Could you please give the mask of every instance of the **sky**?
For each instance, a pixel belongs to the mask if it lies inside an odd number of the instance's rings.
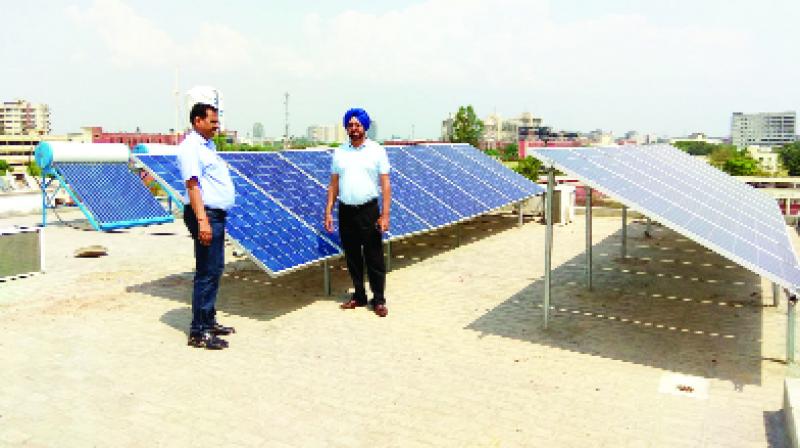
[[[800,105],[800,0],[778,0],[448,0],[335,2],[329,1],[93,0],[77,1],[31,0],[4,7],[0,36],[0,100],[22,99],[50,105],[53,133],[75,132],[82,126],[97,125],[111,131],[165,132],[176,125],[176,78],[179,93],[201,84],[215,87],[224,95],[225,127],[247,135],[255,122],[263,123],[267,136],[281,137],[284,125],[284,92],[289,92],[290,134],[305,135],[308,125],[339,124],[346,108],[363,106],[377,124],[379,138],[439,138],[442,120],[462,106],[472,105],[481,119],[494,112],[509,118],[528,111],[556,129],[584,132],[601,129],[621,135],[630,130],[674,137],[701,131],[713,136],[729,135],[731,113],[797,110]],[[178,125],[183,128],[188,121],[185,106],[179,110]]]

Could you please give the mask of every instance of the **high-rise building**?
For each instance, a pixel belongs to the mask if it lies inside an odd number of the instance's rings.
[[[307,138],[312,141],[316,142],[320,142],[327,143],[337,141],[336,127],[332,125],[312,125],[307,128]]]
[[[372,140],[377,140],[378,132],[378,127],[376,121],[372,120],[370,123],[370,126],[367,132],[367,137]]]
[[[48,104],[36,104],[21,100],[7,102],[3,102],[0,108],[0,134],[13,135],[46,135],[50,133],[50,116]]]
[[[253,123],[252,136],[254,142],[262,142],[264,138],[264,127],[262,123],[259,122]]]
[[[792,111],[787,112],[765,113],[746,114],[739,112],[733,112],[731,123],[731,137],[733,145],[739,148],[745,148],[749,146],[757,146],[772,147],[779,146],[796,141],[796,112]]]

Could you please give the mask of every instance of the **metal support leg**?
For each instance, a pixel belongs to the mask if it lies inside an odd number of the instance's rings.
[[[544,328],[546,329],[548,325],[551,296],[551,260],[553,240],[553,202],[555,179],[555,170],[551,167],[548,171],[548,182],[545,206],[546,229],[545,250],[545,269],[544,278],[545,282],[544,287],[544,302],[543,306]]]
[[[646,226],[645,235],[647,238],[651,238],[652,237],[651,228],[652,221],[651,220],[648,216],[646,219]]]
[[[46,227],[46,221],[47,199],[47,185],[45,176],[43,174],[42,179],[41,187],[42,193],[42,227]]]
[[[585,213],[586,223],[586,262],[587,286],[590,291],[592,288],[592,208],[591,199],[592,189],[586,186],[586,196],[585,205],[586,209]]]
[[[324,288],[324,292],[326,296],[331,296],[331,276],[329,263],[326,259],[323,263],[323,274]]]
[[[624,260],[627,256],[627,207],[623,205],[622,212],[622,230],[621,235],[622,233],[621,248],[621,255]]]
[[[387,241],[386,246],[386,270],[387,272],[391,270],[391,264],[392,256],[391,247],[392,249],[391,241]]]
[[[777,283],[772,283],[773,301],[773,306],[778,307],[780,303],[780,287]]]
[[[786,198],[785,201],[785,215],[788,216],[790,215],[790,208],[791,200],[790,198]]]
[[[456,226],[456,245],[457,247],[461,245],[461,225],[457,223]]]
[[[518,226],[520,226],[520,228],[523,224],[523,202],[519,202],[518,205]]]
[[[797,298],[794,294],[787,301],[787,333],[786,348],[787,352],[786,356],[788,364],[793,364],[795,361],[795,341],[796,321],[795,310]]]

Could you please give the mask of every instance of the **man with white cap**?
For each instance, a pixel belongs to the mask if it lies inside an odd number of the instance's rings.
[[[352,108],[345,113],[343,123],[350,141],[335,149],[331,166],[331,179],[329,184],[324,224],[327,232],[333,232],[332,209],[338,197],[339,232],[346,258],[347,265],[355,291],[348,301],[341,305],[341,309],[354,309],[368,304],[364,283],[364,267],[365,263],[373,298],[371,302],[375,314],[384,318],[388,313],[384,294],[386,273],[381,234],[389,230],[391,194],[389,175],[390,166],[385,149],[375,142],[366,138],[366,132],[370,126],[370,117],[364,109]],[[382,200],[379,208],[379,195]]]
[[[215,306],[220,278],[224,268],[224,245],[227,210],[233,206],[235,201],[235,190],[227,165],[218,155],[212,139],[219,129],[219,120],[217,108],[207,103],[196,103],[191,108],[190,119],[193,129],[178,147],[178,159],[182,178],[186,184],[187,197],[185,198],[184,221],[194,241],[194,250],[196,265],[192,298],[192,319],[190,327],[188,345],[213,350],[228,348],[228,342],[218,337],[236,332],[233,328],[220,325],[215,318],[216,311]]]

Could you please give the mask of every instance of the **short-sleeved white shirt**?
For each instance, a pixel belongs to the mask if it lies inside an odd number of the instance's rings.
[[[227,165],[216,152],[215,146],[212,140],[207,140],[195,131],[191,131],[178,147],[178,158],[182,181],[187,181],[192,178],[197,178],[201,189],[204,205],[210,208],[216,208],[226,210],[230,209],[235,203],[235,189]],[[188,192],[184,198],[185,204],[189,204]]]
[[[390,166],[386,150],[379,144],[366,138],[364,142],[360,147],[353,147],[350,142],[336,148],[333,155],[331,166],[331,173],[339,175],[339,201],[349,205],[360,205],[378,197],[379,193],[378,183],[380,175],[389,173]]]

